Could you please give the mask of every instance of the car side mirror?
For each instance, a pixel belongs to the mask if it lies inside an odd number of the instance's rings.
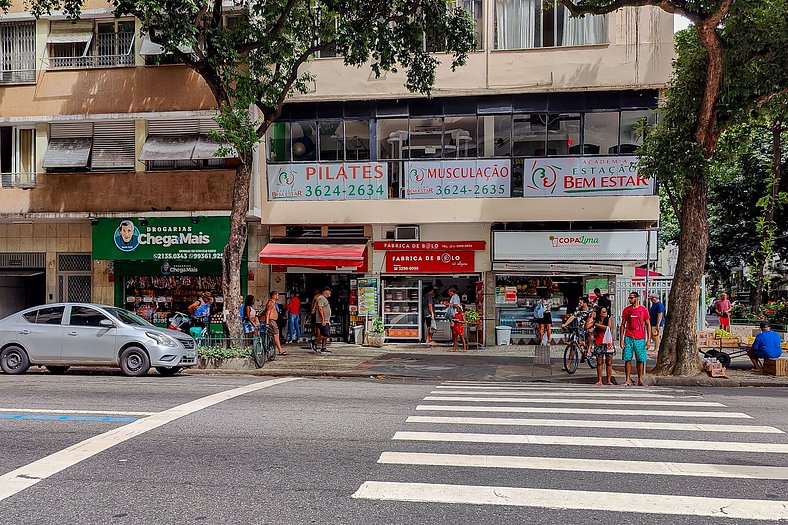
[[[105,319],[101,320],[100,319],[99,325],[103,327],[111,328],[115,327],[115,322],[114,324],[111,320]]]

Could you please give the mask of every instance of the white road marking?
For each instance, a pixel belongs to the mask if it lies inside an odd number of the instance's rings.
[[[675,406],[698,407],[725,407],[725,405],[715,402],[652,400],[614,399],[607,399],[603,400],[595,399],[565,399],[531,398],[527,399],[500,397],[444,396],[428,396],[423,399],[429,401],[453,401],[476,402],[490,402],[560,404],[628,405],[649,406]]]
[[[783,434],[783,431],[770,426],[707,424],[656,422],[632,421],[588,420],[536,419],[473,417],[416,416],[409,416],[405,422],[412,423],[427,423],[470,425],[535,426],[620,429],[715,432],[744,433],[760,433]]]
[[[590,384],[569,384],[554,383],[512,382],[489,381],[446,381],[440,384],[449,388],[461,386],[482,387],[497,387],[510,388],[514,387],[540,389],[564,390],[568,391],[589,390],[597,391],[602,390],[609,391],[613,390],[634,391],[647,391],[672,392],[683,391],[680,389],[662,387],[650,387],[646,388],[620,385],[606,386],[601,387]]]
[[[768,443],[678,440],[627,438],[584,436],[538,435],[518,434],[449,433],[439,432],[406,432],[395,432],[393,440],[447,442],[491,443],[514,444],[548,445],[594,447],[639,448],[670,449],[675,450],[699,450],[720,452],[724,451],[750,453],[771,453],[788,454],[788,444],[774,444]]]
[[[509,390],[516,391],[575,392],[592,393],[602,394],[615,393],[626,394],[634,396],[643,395],[670,395],[678,393],[674,391],[651,388],[646,389],[629,387],[614,387],[608,386],[600,387],[594,386],[578,385],[578,388],[574,387],[529,386],[521,385],[503,385],[499,384],[493,385],[463,385],[455,384],[453,385],[438,385],[434,387],[435,389],[450,390],[479,390],[492,391]]]
[[[0,501],[5,499],[67,468],[121,443],[183,417],[230,399],[262,389],[298,379],[299,378],[280,378],[255,383],[210,395],[195,400],[151,415],[147,417],[90,438],[5,474],[0,477]]]
[[[664,394],[637,392],[613,391],[608,392],[604,391],[597,392],[591,391],[585,391],[580,394],[576,392],[572,393],[561,391],[558,392],[554,391],[523,389],[515,390],[497,390],[493,391],[476,389],[470,390],[465,390],[453,389],[445,390],[433,390],[429,394],[444,395],[485,395],[537,397],[555,397],[570,398],[573,394],[588,398],[606,398],[613,397],[640,398],[672,399],[674,397]]]
[[[608,473],[730,478],[788,480],[788,468],[782,467],[713,464],[636,461],[543,457],[450,454],[396,452],[383,452],[377,463],[386,464],[442,466],[463,467],[528,469]]]
[[[0,413],[18,413],[41,414],[64,414],[87,415],[101,415],[124,416],[142,416],[140,417],[150,416],[156,412],[135,412],[123,411],[101,410],[77,410],[55,409],[12,408],[0,408]]]
[[[719,418],[752,419],[752,417],[744,413],[736,412],[684,411],[660,410],[616,409],[588,408],[567,408],[561,407],[560,409],[543,407],[477,406],[453,405],[417,405],[416,411],[445,411],[468,412],[513,413],[532,413],[558,415],[573,414],[588,415],[633,416],[685,417],[692,418]]]
[[[353,494],[353,498],[396,501],[535,507],[557,509],[590,510],[652,514],[705,516],[719,518],[765,520],[779,520],[788,518],[788,502],[782,501],[643,494],[507,487],[367,481]]]

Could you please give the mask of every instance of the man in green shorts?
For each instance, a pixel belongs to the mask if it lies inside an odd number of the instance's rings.
[[[622,355],[625,363],[625,385],[631,385],[631,363],[634,354],[637,364],[638,386],[644,386],[643,379],[645,372],[645,365],[647,358],[647,349],[649,345],[651,331],[649,311],[640,304],[638,293],[629,293],[629,306],[623,309],[620,330],[620,345],[623,351]]]

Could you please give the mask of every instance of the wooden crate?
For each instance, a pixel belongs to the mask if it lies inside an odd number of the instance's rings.
[[[700,331],[697,334],[698,348],[710,348],[719,347],[719,340],[715,339],[713,333]]]
[[[777,359],[763,359],[763,369],[764,373],[775,376],[788,376],[788,358],[781,358]]]
[[[723,337],[719,339],[719,343],[721,348],[734,348],[739,346],[740,342],[740,338],[736,337]]]

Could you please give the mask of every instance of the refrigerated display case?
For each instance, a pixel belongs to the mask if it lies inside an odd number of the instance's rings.
[[[421,313],[422,289],[420,280],[401,280],[393,279],[383,281],[382,307],[385,336],[387,340],[421,340],[423,329],[421,319]]]

